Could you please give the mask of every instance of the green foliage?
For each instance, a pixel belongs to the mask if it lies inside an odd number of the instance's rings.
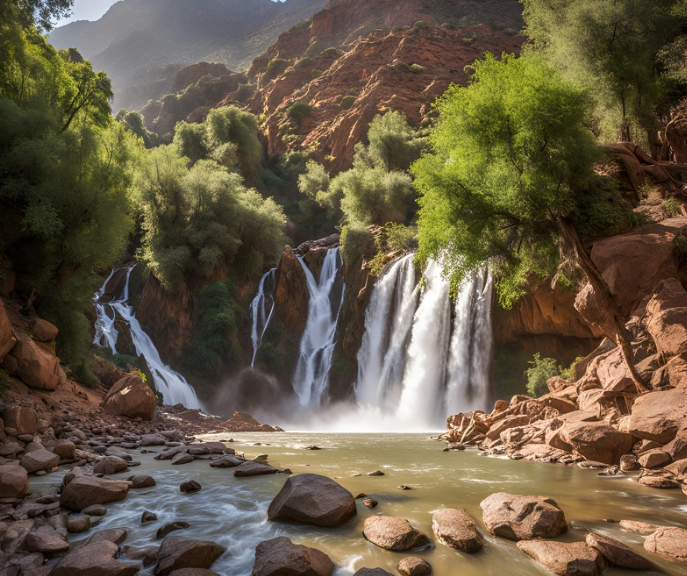
[[[426,67],[416,63],[415,63],[410,66],[410,72],[415,73],[420,73],[426,71]]]
[[[340,50],[335,47],[329,47],[325,49],[320,53],[320,57],[327,58],[332,58],[337,57],[341,54],[341,50]]]
[[[383,168],[388,171],[397,171],[407,170],[414,161],[418,159],[425,145],[424,139],[418,137],[415,132],[408,123],[404,114],[397,111],[390,111],[382,115],[377,115],[370,124],[367,136],[369,143],[367,154],[372,165]]]
[[[355,103],[357,99],[357,97],[353,95],[346,95],[341,98],[340,105],[341,109],[350,109]]]
[[[560,375],[561,369],[554,358],[541,358],[540,354],[536,353],[533,358],[529,363],[530,367],[526,370],[525,375],[527,379],[526,389],[529,395],[536,398],[548,393],[547,381],[551,378]]]
[[[681,205],[675,198],[670,197],[665,199],[662,203],[662,207],[667,216],[673,218],[681,216],[682,212]]]
[[[111,359],[112,363],[120,370],[130,371],[133,368],[139,368],[139,359],[135,357],[123,354],[114,354]]]
[[[427,25],[424,21],[420,20],[414,24],[414,28],[417,30],[423,29],[427,27]]]
[[[304,102],[295,102],[290,104],[287,110],[288,115],[296,124],[300,124],[305,117],[309,115],[312,111],[312,107],[308,104]]]
[[[586,129],[586,100],[584,92],[562,80],[555,70],[535,56],[518,58],[506,55],[499,61],[491,54],[474,63],[471,84],[466,88],[453,85],[437,103],[438,120],[430,138],[431,152],[424,155],[413,167],[417,187],[421,194],[419,226],[420,260],[441,259],[454,287],[470,272],[490,263],[499,279],[498,290],[501,304],[508,308],[524,293],[530,279],[553,276],[559,263],[559,223],[574,213],[579,191],[587,188],[595,179],[593,168],[599,153],[592,134]]]
[[[93,389],[97,388],[100,382],[91,369],[91,365],[89,360],[85,358],[81,358],[73,367],[72,375],[76,381],[88,388]]]
[[[287,69],[289,64],[287,60],[280,58],[274,58],[269,62],[261,79],[262,83],[265,84],[275,79]]]
[[[580,190],[577,195],[574,219],[577,228],[583,236],[605,236],[627,232],[641,223],[639,215],[633,211],[632,207],[623,197],[619,190],[617,181],[609,179],[597,179],[590,188]]]
[[[414,226],[406,226],[402,224],[391,223],[385,226],[382,232],[377,238],[375,242],[377,250],[377,254],[373,260],[371,271],[372,275],[377,275],[382,272],[387,262],[387,255],[400,252],[406,253],[417,249],[417,228]]]
[[[344,262],[349,266],[354,264],[362,255],[373,253],[374,249],[374,238],[368,227],[356,222],[344,226],[341,233],[340,244],[341,251]]]
[[[267,169],[263,169],[261,173],[262,180],[266,186],[273,188],[280,188],[285,186],[287,184],[280,177],[271,170]]]
[[[145,126],[143,117],[139,112],[133,111],[130,112],[123,109],[116,115],[116,120],[121,122],[137,136],[141,138],[144,144],[145,148],[151,148],[159,145],[159,139],[157,135],[147,130]]]
[[[535,47],[543,52],[552,64],[568,78],[582,86],[589,88],[594,97],[598,122],[605,137],[628,139],[642,130],[655,128],[655,112],[667,87],[658,62],[662,57],[670,70],[671,62],[680,69],[685,55],[678,48],[679,58],[674,57],[687,21],[684,0],[523,0],[527,34],[534,40]]]
[[[296,63],[295,68],[297,69],[301,69],[309,67],[313,65],[314,65],[314,61],[312,58],[308,57],[303,57],[305,58],[302,58]]]
[[[179,154],[187,158],[194,164],[200,160],[209,158],[211,154],[211,150],[207,138],[207,125],[196,123],[191,124],[184,122],[179,122],[176,126],[174,132],[174,144],[177,148]],[[226,163],[227,168],[232,168],[236,164]]]

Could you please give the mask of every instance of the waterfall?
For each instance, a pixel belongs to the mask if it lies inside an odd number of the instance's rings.
[[[257,353],[261,345],[265,333],[269,325],[274,309],[274,296],[277,280],[277,268],[273,268],[264,275],[260,281],[257,294],[251,304],[250,311],[252,322],[251,336],[253,347],[253,353],[250,367],[254,366]]]
[[[444,418],[456,412],[487,408],[490,400],[490,374],[492,347],[491,306],[493,284],[489,273],[483,272],[470,277],[461,285],[452,308],[449,282],[443,277],[441,263],[430,261],[425,270],[422,288],[416,280],[413,253],[391,263],[376,283],[366,312],[364,337],[358,356],[358,375],[355,387],[356,400],[361,408],[360,414],[383,419],[386,424],[431,428],[441,425]]]
[[[336,342],[335,338],[338,319],[343,302],[345,288],[342,278],[343,261],[338,248],[332,248],[327,251],[318,280],[313,274],[304,261],[303,256],[297,256],[306,275],[309,298],[308,320],[301,340],[299,357],[293,379],[293,386],[302,407],[319,407],[325,401]]]
[[[191,409],[200,409],[201,405],[193,388],[182,376],[163,363],[157,349],[150,338],[144,331],[135,317],[135,313],[128,303],[129,293],[129,283],[133,266],[127,269],[125,282],[121,297],[115,298],[108,302],[100,302],[108,285],[117,270],[113,270],[94,298],[97,318],[95,324],[96,330],[94,344],[103,347],[109,347],[113,354],[117,353],[116,347],[118,335],[114,325],[117,314],[128,325],[137,355],[144,358],[149,368],[157,391],[161,394],[164,404],[172,405],[180,403]]]

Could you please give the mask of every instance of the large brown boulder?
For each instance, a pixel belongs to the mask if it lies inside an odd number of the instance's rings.
[[[541,497],[515,495],[504,493],[496,493],[483,500],[480,505],[483,511],[483,521],[491,534],[514,540],[528,540],[536,538],[554,538],[566,532],[568,528],[564,513],[553,499]]]
[[[225,547],[210,541],[191,540],[183,537],[169,536],[163,542],[158,553],[158,561],[155,571],[155,576],[168,576],[171,572],[184,568],[201,568],[208,569],[220,555],[226,551]]]
[[[674,278],[669,278],[659,283],[646,307],[645,327],[655,342],[658,353],[666,358],[687,352],[687,294],[679,281]]]
[[[26,452],[20,461],[20,465],[26,469],[28,473],[33,473],[41,471],[46,471],[50,470],[58,465],[60,459],[59,456],[43,448],[38,449],[30,452]]]
[[[483,545],[483,541],[472,518],[463,509],[442,509],[436,511],[433,515],[432,528],[439,541],[446,545],[461,551],[469,553],[474,553],[481,549]]]
[[[104,400],[102,406],[103,411],[113,414],[125,416],[131,418],[139,417],[144,420],[152,420],[157,402],[155,395],[148,385],[137,374],[127,374],[124,378],[120,379],[109,391]]]
[[[290,246],[285,246],[284,251],[278,266],[277,284],[274,295],[275,307],[275,312],[280,325],[296,338],[301,336],[306,327],[309,295],[306,275],[301,264]]]
[[[335,527],[343,524],[358,514],[356,504],[352,494],[333,480],[324,476],[313,474],[298,474],[290,477],[270,505],[268,509],[268,520],[288,520],[326,527]]]
[[[33,408],[20,406],[10,406],[5,409],[3,416],[5,427],[16,429],[18,435],[27,434],[35,434],[38,427],[38,416],[36,412]]]
[[[5,310],[4,305],[0,299],[0,363],[16,344],[16,340],[12,326]]]
[[[560,576],[600,576],[604,570],[605,564],[603,556],[596,550],[583,543],[568,543],[539,540],[532,541],[520,541],[517,545],[519,549],[550,571]]]
[[[55,340],[59,332],[58,328],[53,324],[43,319],[39,319],[33,326],[31,329],[31,334],[34,339],[40,342],[49,342]]]
[[[676,527],[661,527],[654,532],[645,540],[644,547],[648,551],[659,555],[673,561],[687,562],[687,530]]]
[[[367,540],[380,547],[388,550],[399,551],[403,551],[426,548],[432,544],[429,538],[422,532],[414,528],[407,519],[398,517],[382,516],[373,516],[366,519],[363,530],[363,534]]]
[[[9,464],[0,465],[0,499],[5,498],[23,498],[29,491],[30,487],[27,470],[23,467],[13,463]]]
[[[649,570],[655,567],[653,563],[634,551],[623,543],[604,535],[593,533],[589,533],[586,538],[587,545],[595,549],[601,553],[611,565],[632,570]]]
[[[354,576],[393,576],[392,574],[380,568],[362,568],[355,572]]]
[[[630,434],[619,431],[603,422],[578,422],[565,424],[560,431],[560,436],[563,441],[572,447],[572,451],[586,459],[607,464],[618,464],[622,455],[629,453],[636,441]]]
[[[278,537],[261,543],[256,547],[255,560],[252,576],[331,576],[334,569],[334,564],[326,554],[316,549],[294,544],[287,537]]]
[[[140,570],[139,563],[121,562],[115,559],[119,551],[119,546],[113,542],[105,541],[99,541],[73,550],[58,562],[51,572],[49,576],[132,576]]]
[[[106,456],[96,463],[92,471],[96,474],[115,474],[127,470],[128,466],[127,462],[116,456]]]
[[[96,476],[78,476],[72,480],[64,489],[61,495],[60,500],[61,505],[74,510],[79,511],[90,506],[100,504],[105,504],[125,499],[129,489],[129,483],[125,481],[94,477]]]
[[[269,465],[251,461],[246,461],[234,469],[234,476],[239,477],[247,477],[267,475],[275,474],[279,472],[279,470]]]
[[[24,333],[16,332],[17,342],[9,354],[15,361],[15,373],[27,386],[48,391],[52,391],[56,389],[63,375],[58,358],[40,346]]]
[[[677,433],[687,420],[687,391],[680,389],[657,391],[648,393],[638,397],[632,408],[631,415],[622,423],[621,428],[633,436],[643,439],[657,442],[661,444],[668,443],[676,437]]]

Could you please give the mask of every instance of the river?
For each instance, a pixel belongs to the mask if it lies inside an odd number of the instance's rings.
[[[337,566],[336,576],[349,576],[360,567],[382,567],[395,575],[398,561],[408,555],[417,555],[431,562],[434,576],[511,576],[549,574],[517,549],[514,542],[490,537],[483,528],[479,503],[487,496],[497,491],[553,497],[564,510],[571,528],[561,541],[583,541],[587,531],[596,531],[621,540],[657,563],[663,571],[643,572],[647,574],[687,575],[687,566],[669,562],[642,551],[643,536],[625,531],[604,519],[628,519],[684,527],[687,523],[687,498],[678,490],[663,491],[640,486],[627,477],[609,478],[598,477],[595,471],[572,466],[550,465],[480,456],[477,451],[443,452],[444,444],[434,441],[426,434],[412,434],[240,433],[229,446],[250,456],[267,453],[270,464],[299,473],[319,473],[334,478],[355,495],[363,492],[379,501],[378,507],[370,511],[358,501],[358,517],[342,527],[334,529],[266,522],[267,507],[286,479],[285,474],[250,478],[234,478],[232,469],[213,469],[204,459],[180,466],[171,466],[169,461],[155,461],[152,453],[131,452],[143,464],[115,478],[143,472],[155,476],[157,487],[131,491],[125,501],[108,505],[109,512],[96,529],[126,527],[130,533],[123,546],[125,557],[135,557],[159,543],[153,537],[161,525],[180,519],[192,526],[172,534],[213,540],[229,548],[211,568],[224,576],[250,576],[256,544],[279,534],[326,552]],[[379,549],[362,538],[362,524],[368,516],[378,513],[405,517],[434,540],[436,548],[417,554],[394,553]],[[486,541],[483,550],[473,555],[462,554],[437,542],[431,530],[431,512],[441,507],[464,507],[477,523]],[[204,487],[198,494],[184,495],[178,490],[179,483],[194,478]],[[141,526],[140,518],[144,509],[157,513],[159,521]],[[604,574],[616,576],[628,573],[622,570],[610,569]],[[386,475],[372,478],[366,474],[380,469]],[[57,475],[49,475],[40,482],[54,483]],[[210,440],[227,439],[227,434],[205,437]],[[318,445],[322,451],[304,450],[309,445]],[[73,541],[88,537],[89,533],[74,535]],[[408,485],[411,490],[400,490],[399,485]]]

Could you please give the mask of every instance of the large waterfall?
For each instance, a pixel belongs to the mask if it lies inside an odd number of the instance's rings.
[[[137,355],[144,358],[150,370],[156,389],[161,395],[164,403],[170,405],[181,403],[188,408],[195,409],[202,407],[193,388],[182,376],[163,363],[157,350],[151,339],[144,331],[135,317],[134,311],[128,303],[129,295],[129,282],[133,267],[129,267],[126,271],[126,279],[121,295],[107,302],[102,301],[109,283],[118,271],[114,269],[94,298],[96,314],[94,345],[110,348],[113,354],[117,353],[116,347],[118,338],[118,334],[115,328],[115,321],[118,315],[128,326]]]
[[[421,289],[417,281],[411,254],[391,263],[376,284],[366,313],[364,338],[358,356],[359,367],[355,393],[357,402],[366,414],[391,426],[395,423],[418,428],[434,428],[443,424],[443,419],[452,413],[487,408],[490,400],[489,376],[492,350],[491,315],[492,281],[488,272],[476,274],[462,284],[456,297],[452,314],[449,282],[443,277],[439,262],[430,261],[424,273],[425,280]]]
[[[301,340],[299,357],[293,379],[293,388],[302,407],[319,407],[326,401],[329,376],[332,366],[336,341],[335,337],[339,314],[343,303],[345,289],[342,276],[343,263],[339,247],[328,250],[318,278],[316,278],[305,262],[303,256],[297,256],[306,276],[309,295],[309,307],[307,324]]]
[[[277,280],[277,268],[273,268],[266,273],[260,281],[257,294],[251,304],[250,311],[252,323],[251,337],[253,348],[253,353],[251,363],[251,367],[253,367],[265,333],[269,325],[274,309],[274,296]]]

